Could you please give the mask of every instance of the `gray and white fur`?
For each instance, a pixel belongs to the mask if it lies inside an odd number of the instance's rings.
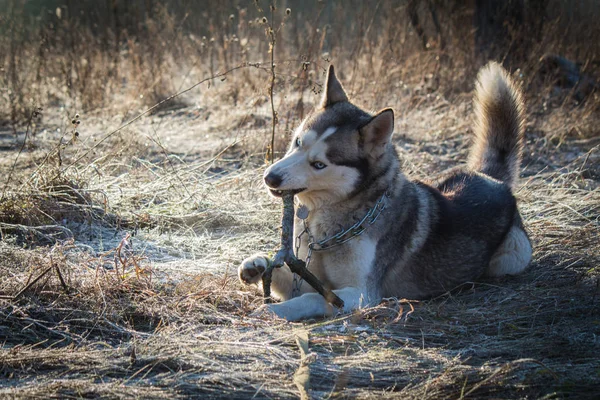
[[[401,171],[399,157],[391,141],[394,125],[394,112],[389,108],[372,115],[353,105],[330,67],[320,108],[300,124],[285,157],[267,169],[264,175],[265,182],[273,195],[278,196],[283,190],[296,192],[296,199],[309,209],[308,226],[315,240],[327,238],[351,226],[368,212],[384,194],[385,209],[375,223],[367,228],[363,234],[338,247],[313,253],[309,269],[344,301],[344,312],[376,304],[386,297],[424,299],[444,293],[485,274],[494,276],[519,273],[525,269],[531,260],[532,249],[511,190],[517,180],[523,144],[524,108],[521,94],[506,72],[497,63],[490,63],[479,73],[475,99],[476,127],[475,139],[467,170],[456,172],[435,184],[409,180]],[[258,312],[270,312],[289,320],[328,316],[338,312],[306,283],[297,295],[293,289],[293,273],[285,266],[273,272],[272,290],[283,302],[266,305]],[[240,279],[247,284],[259,282],[267,264],[266,256],[255,255],[243,261],[239,268]],[[304,234],[298,254],[301,259],[307,256],[308,240]],[[302,231],[302,222],[295,220],[296,235]]]

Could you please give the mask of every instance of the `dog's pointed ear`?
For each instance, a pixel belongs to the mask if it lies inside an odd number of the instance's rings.
[[[349,100],[341,84],[337,78],[335,73],[333,65],[330,65],[327,75],[326,82],[322,99],[321,103],[321,107],[325,108],[339,102],[345,102]]]
[[[394,111],[390,108],[386,108],[377,113],[369,122],[360,129],[360,134],[363,139],[364,147],[366,153],[376,158],[380,156],[384,153],[386,146],[390,143],[392,134],[394,129]]]

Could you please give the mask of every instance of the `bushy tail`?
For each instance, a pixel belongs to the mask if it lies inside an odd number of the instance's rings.
[[[484,173],[504,182],[512,187],[517,180],[521,161],[524,136],[524,105],[520,91],[503,68],[495,62],[491,62],[480,70],[477,81],[474,107],[476,116],[475,139],[469,161],[470,168]]]

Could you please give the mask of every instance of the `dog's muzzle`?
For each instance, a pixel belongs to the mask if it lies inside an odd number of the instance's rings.
[[[283,180],[281,176],[272,172],[271,172],[264,176],[264,180],[267,186],[271,189],[277,189],[281,184]]]
[[[305,190],[305,188],[298,189],[284,190],[278,190],[282,183],[283,179],[280,175],[275,173],[271,172],[264,176],[264,180],[272,195],[277,197],[281,197],[285,192],[289,192],[295,195],[296,194],[301,192]]]

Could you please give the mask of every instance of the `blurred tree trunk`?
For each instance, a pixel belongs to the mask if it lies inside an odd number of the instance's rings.
[[[515,44],[514,41],[522,35],[514,34],[521,30],[524,18],[524,0],[476,0],[475,5],[475,19],[474,23],[476,31],[475,42],[475,51],[478,57],[483,61],[491,59],[500,61],[504,61],[508,64],[512,63],[510,49]]]
[[[533,39],[537,41],[541,39],[542,32],[546,19],[546,11],[548,3],[548,0],[528,0],[527,16],[526,20],[528,25],[527,28],[531,35],[533,35]]]
[[[418,0],[409,0],[407,4],[407,8],[406,8],[411,24],[415,30],[421,41],[422,46],[423,50],[427,50],[427,44],[428,40],[420,21],[418,13]]]
[[[409,0],[406,7],[406,11],[412,26],[415,30],[419,38],[420,38],[423,50],[428,50],[431,45],[430,41],[421,22],[419,15],[419,7],[422,2],[418,0]],[[435,30],[435,34],[437,42],[436,48],[437,47],[441,50],[445,50],[445,39],[443,35],[437,13],[436,5],[430,0],[426,0],[425,4]],[[428,18],[426,14],[424,18]]]
[[[515,65],[523,61],[530,53],[533,44],[540,40],[545,17],[545,11],[549,0],[475,0],[474,26],[476,30],[475,39],[475,53],[481,61],[494,60],[500,61],[508,66]]]

